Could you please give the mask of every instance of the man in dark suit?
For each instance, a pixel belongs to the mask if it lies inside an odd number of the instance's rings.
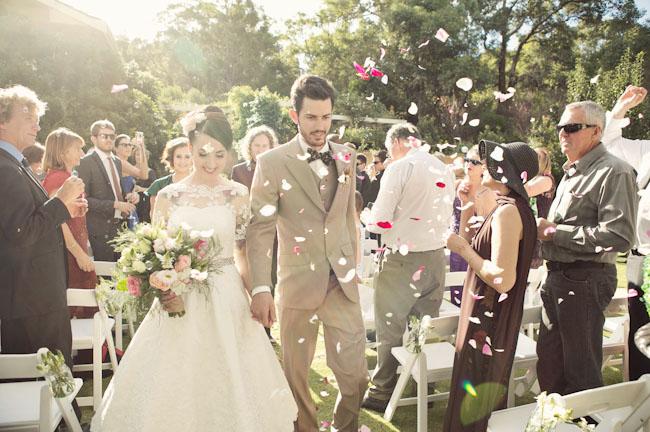
[[[108,242],[115,238],[118,230],[130,213],[135,210],[135,206],[139,199],[137,193],[124,194],[121,188],[122,165],[119,159],[113,155],[115,135],[115,127],[109,120],[100,120],[93,123],[91,127],[91,140],[95,148],[87,155],[81,159],[78,169],[78,175],[83,181],[86,186],[86,197],[88,201],[89,210],[86,217],[90,243],[95,261],[116,261],[118,257],[113,248]]]
[[[373,165],[370,170],[375,173],[374,178],[370,179],[362,193],[364,200],[364,205],[368,206],[369,203],[373,203],[377,198],[379,191],[381,180],[385,167],[384,163],[388,157],[386,150],[381,150],[376,152],[373,157]]]
[[[71,175],[51,199],[34,176],[21,152],[27,147],[34,144],[39,128],[39,119],[46,107],[32,90],[22,86],[0,89],[0,203],[0,264],[0,351],[4,354],[18,354],[33,353],[43,346],[53,350],[61,350],[68,365],[72,366],[72,339],[66,295],[67,283],[66,250],[60,225],[71,217],[83,216],[87,210],[87,202],[81,196],[84,190],[84,183],[77,177]]]
[[[361,154],[357,154],[356,167],[356,190],[363,196],[365,189],[368,185],[370,181],[370,179],[366,171],[367,159],[365,155]]]

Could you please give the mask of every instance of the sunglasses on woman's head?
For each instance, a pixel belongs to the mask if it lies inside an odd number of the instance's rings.
[[[464,162],[469,163],[475,166],[479,166],[483,164],[482,163],[480,160],[468,158],[464,158]]]
[[[595,127],[596,125],[583,124],[577,123],[569,123],[571,124],[558,125],[557,124],[556,129],[558,133],[564,130],[567,134],[571,134],[579,131],[586,128]]]

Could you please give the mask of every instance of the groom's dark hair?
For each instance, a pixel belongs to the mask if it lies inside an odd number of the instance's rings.
[[[305,97],[315,100],[325,100],[330,99],[333,107],[336,97],[336,92],[329,81],[318,76],[305,74],[298,77],[291,87],[291,102],[293,107],[296,112],[300,112]]]

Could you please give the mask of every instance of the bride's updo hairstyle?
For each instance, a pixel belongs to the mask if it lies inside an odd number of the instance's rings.
[[[192,145],[200,132],[205,134],[220,142],[224,147],[228,151],[232,149],[233,141],[233,136],[231,127],[223,111],[218,106],[208,106],[203,109],[189,113],[180,120],[181,125],[184,133],[189,139]]]

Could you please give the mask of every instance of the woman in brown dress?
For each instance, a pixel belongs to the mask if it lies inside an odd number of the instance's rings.
[[[499,144],[483,140],[479,146],[480,157],[487,164],[482,183],[497,193],[497,207],[489,213],[472,239],[471,209],[464,210],[461,215],[460,235],[450,234],[446,247],[462,256],[469,264],[464,286],[456,343],[456,352],[448,406],[443,430],[447,432],[464,431],[485,431],[492,411],[504,408],[507,400],[507,388],[521,324],[524,298],[529,270],[536,239],[536,225],[524,186],[527,179],[535,177],[538,171],[537,155],[526,143]],[[464,206],[469,199],[461,191],[458,196]]]
[[[49,134],[45,143],[45,153],[43,159],[43,170],[46,174],[43,182],[43,186],[50,196],[54,195],[66,179],[72,175],[73,168],[79,164],[80,159],[83,155],[84,140],[80,136],[66,128],[58,128]],[[68,287],[94,289],[97,282],[97,277],[95,273],[94,263],[89,253],[88,233],[85,216],[69,219],[62,227],[66,248],[68,252],[67,262],[68,268]],[[97,309],[88,307],[70,307],[70,316],[78,318],[92,318]]]

